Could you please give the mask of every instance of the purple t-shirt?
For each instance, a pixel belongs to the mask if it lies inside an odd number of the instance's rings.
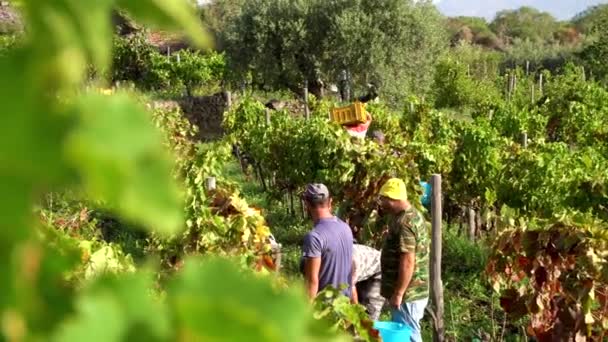
[[[344,222],[336,217],[322,219],[317,222],[313,230],[305,236],[303,246],[303,256],[306,258],[312,258],[321,257],[321,263],[319,277],[319,292],[329,285],[339,289],[342,284],[347,284],[348,288],[344,290],[344,294],[350,297],[351,275],[352,260],[353,238],[350,227]]]

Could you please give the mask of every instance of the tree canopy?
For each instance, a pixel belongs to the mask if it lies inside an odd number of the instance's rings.
[[[558,21],[550,14],[546,12],[542,12],[532,7],[522,7],[515,10],[506,10],[497,13],[496,17],[491,24],[491,28],[499,37],[503,38],[508,42],[518,38],[524,40],[529,40],[537,42],[541,42],[551,40],[559,27]]]
[[[393,99],[409,94],[423,92],[431,83],[431,72],[437,57],[447,44],[442,17],[431,3],[396,0],[378,2],[367,0],[295,0],[251,0],[244,4],[239,14],[229,19],[221,33],[223,43],[233,69],[243,75],[250,72],[256,84],[269,89],[286,87],[296,91],[306,79],[313,89],[322,79],[325,84],[336,82],[341,70],[347,70],[351,74],[355,86],[362,86],[369,82],[379,83],[382,94]]]
[[[603,17],[604,18],[608,17],[608,4],[603,4],[599,5],[590,7],[586,10],[578,14],[573,18],[573,22],[579,31],[585,33],[592,33],[599,23],[600,25]]]

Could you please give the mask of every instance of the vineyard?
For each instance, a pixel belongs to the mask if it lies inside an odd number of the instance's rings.
[[[380,249],[383,239],[376,195],[387,179],[403,178],[413,204],[431,221],[431,216],[419,200],[424,191],[420,184],[436,173],[442,176],[443,228],[443,277],[446,341],[604,341],[608,340],[608,91],[601,72],[603,66],[584,59],[603,53],[605,34],[594,37],[579,58],[554,69],[497,63],[492,52],[480,56],[457,45],[429,65],[414,65],[397,57],[372,70],[366,62],[380,59],[379,45],[357,58],[337,50],[332,52],[358,61],[345,66],[380,84],[380,100],[365,106],[372,119],[370,131],[382,131],[386,141],[351,137],[344,128],[329,119],[330,110],[345,103],[335,94],[325,94],[319,77],[337,74],[331,54],[318,59],[300,50],[274,70],[256,64],[269,53],[299,45],[285,38],[294,26],[320,28],[334,19],[321,15],[325,2],[276,6],[271,25],[253,14],[262,1],[242,6],[242,14],[220,34],[210,12],[197,13],[184,1],[110,0],[93,2],[63,1],[16,1],[11,5],[24,16],[25,30],[0,31],[1,164],[0,243],[0,341],[325,341],[380,341],[363,306],[353,304],[336,289],[325,289],[311,305],[306,299],[299,267],[302,239],[312,226],[300,195],[308,183],[324,183],[332,192],[335,214],[350,226],[358,243]],[[209,117],[185,112],[183,102],[193,106],[194,98],[221,93],[222,130],[209,136],[198,126]],[[264,51],[249,46],[235,55],[235,46],[261,38],[247,32],[250,27],[268,40],[270,28],[280,27],[285,41]],[[436,30],[416,17],[432,4],[408,4],[414,9],[402,24],[428,33]],[[422,323],[424,341],[432,340],[435,321],[427,314]],[[364,33],[346,30],[329,36],[332,44]],[[334,24],[347,29],[348,15],[364,16],[351,7]],[[392,63],[412,69],[398,76],[385,68]],[[287,14],[319,16],[294,22],[278,17]],[[416,69],[425,74],[406,81],[398,78]],[[356,75],[351,92],[361,92],[363,81]],[[424,37],[425,44],[439,49],[434,37]],[[386,38],[376,30],[369,34],[379,41]],[[212,51],[212,37],[224,50]],[[405,11],[407,6],[395,4],[392,10]],[[154,45],[157,35],[169,42]],[[235,15],[228,6],[221,15]]]

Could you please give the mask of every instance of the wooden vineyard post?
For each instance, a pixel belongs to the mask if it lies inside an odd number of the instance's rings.
[[[585,81],[586,83],[587,79],[586,74],[586,70],[584,66],[581,67],[582,71],[583,81]]]
[[[468,233],[470,241],[475,241],[476,225],[475,215],[475,211],[472,206],[467,209],[468,211],[468,223],[469,229]]]
[[[522,146],[525,148],[529,147],[528,146],[528,137],[527,132],[523,132],[522,135]]]
[[[476,226],[476,237],[481,237],[481,231],[483,224],[481,213],[481,209],[477,211],[476,212],[475,218]]]
[[[265,121],[267,126],[271,125],[270,124],[270,109],[266,108],[265,111]]]
[[[444,324],[443,317],[444,311],[443,286],[441,276],[442,242],[442,184],[441,175],[435,174],[431,176],[432,198],[431,202],[432,224],[432,232],[430,257],[431,261],[430,267],[431,295],[432,308],[434,323],[433,342],[444,342]]]
[[[279,273],[282,265],[282,246],[281,244],[277,244],[277,245],[272,247],[272,252],[274,256],[275,272]]]
[[[510,72],[508,79],[508,100],[511,101],[513,95],[515,84],[515,79],[513,74],[511,73]]]
[[[230,109],[232,106],[232,93],[230,91],[226,91],[225,94],[226,100],[226,104],[227,110],[231,110]]]
[[[526,61],[526,76],[530,75],[529,74],[530,68],[530,61]]]
[[[539,94],[542,98],[543,94],[543,75],[541,72],[539,79]]]
[[[216,190],[216,178],[214,177],[207,177],[205,180],[205,186],[206,190],[211,191]]]
[[[535,86],[534,82],[532,82],[531,87],[531,103],[534,103],[535,101]]]
[[[483,62],[483,71],[484,79],[488,78],[487,77],[488,69],[487,65],[487,61],[485,59]]]
[[[304,105],[305,117],[307,121],[310,120],[310,111],[308,105],[308,82],[306,79],[304,82]]]

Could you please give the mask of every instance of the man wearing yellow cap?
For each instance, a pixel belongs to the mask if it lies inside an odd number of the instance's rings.
[[[423,317],[425,308],[428,302],[429,291],[428,284],[428,264],[430,236],[423,215],[408,202],[406,187],[402,180],[394,178],[387,181],[381,189],[379,203],[382,210],[388,218],[388,233],[382,249],[381,258],[381,267],[382,275],[381,294],[387,299],[391,309],[392,321],[407,324],[413,331],[411,341],[421,342],[420,321]]]

